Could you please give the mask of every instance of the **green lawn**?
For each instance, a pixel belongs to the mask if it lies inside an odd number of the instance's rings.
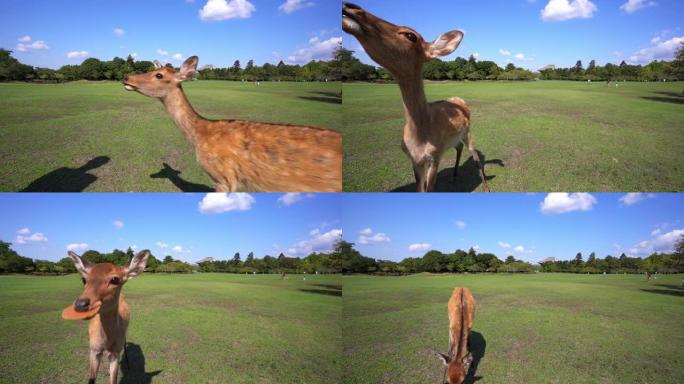
[[[620,83],[618,87],[600,82],[589,84],[581,82],[541,81],[537,82],[433,82],[425,85],[429,102],[459,96],[470,105],[472,112],[471,125],[477,147],[484,155],[490,186],[494,191],[684,191],[684,104],[683,83]],[[348,83],[343,85],[344,147],[344,190],[350,191],[416,190],[410,161],[400,148],[404,118],[399,89],[393,84]],[[481,183],[474,164],[466,150],[461,162],[458,181],[453,185],[451,178],[456,150],[450,150],[443,156],[437,187],[440,191],[466,191],[481,190]]]
[[[662,277],[647,283],[644,276],[547,274],[531,275],[420,275],[406,277],[344,277],[343,319],[345,358],[344,383],[440,384],[444,367],[432,350],[446,351],[448,344],[447,302],[454,286],[470,286],[478,305],[470,338],[473,355],[481,357],[474,376],[478,383],[540,384],[559,383],[681,383],[684,364],[684,290],[679,285],[683,275]]]
[[[168,117],[159,101],[139,94],[125,91],[119,82],[74,82],[65,84],[46,85],[17,83],[0,84],[0,191],[42,190],[101,191],[203,191],[214,185],[197,164],[193,149]],[[195,81],[184,85],[188,98],[198,112],[209,119],[229,118],[308,125],[340,129],[340,83],[261,83],[260,87],[250,83],[219,81]],[[173,169],[162,172],[165,162]]]
[[[300,276],[291,276],[283,281],[279,275],[256,276],[217,274],[169,275],[165,274],[146,274],[127,283],[123,290],[131,311],[128,339],[132,368],[123,370],[122,383],[166,383],[333,383],[339,381],[342,359],[339,352],[342,347],[341,323],[341,281],[339,277],[309,276],[305,282]],[[72,302],[83,289],[78,275],[58,277],[0,276],[0,383],[74,383],[87,381],[88,332],[86,322],[61,320],[61,310]],[[105,364],[100,367],[99,382],[104,382]]]

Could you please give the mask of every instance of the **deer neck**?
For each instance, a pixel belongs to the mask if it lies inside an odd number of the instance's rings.
[[[206,121],[197,113],[189,102],[180,86],[173,90],[163,98],[161,100],[167,112],[176,125],[184,134],[189,141],[194,145],[197,143],[198,135],[197,129],[201,122]]]
[[[396,76],[402,95],[406,124],[405,129],[414,135],[418,135],[423,128],[429,124],[430,118],[428,105],[425,94],[422,76],[422,71],[417,71],[419,72],[406,75]]]

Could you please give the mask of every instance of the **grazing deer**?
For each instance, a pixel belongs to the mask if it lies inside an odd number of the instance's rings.
[[[448,304],[449,330],[449,350],[448,354],[438,354],[445,366],[446,383],[451,384],[461,384],[464,382],[473,359],[472,355],[468,351],[468,336],[473,323],[474,313],[476,306],[475,300],[468,288],[456,287],[453,291]]]
[[[136,254],[125,266],[117,266],[110,263],[104,263],[92,264],[72,251],[68,252],[82,278],[84,285],[84,290],[74,303],[63,310],[62,317],[66,320],[83,320],[90,319],[89,328],[89,384],[94,384],[103,353],[109,360],[109,384],[116,384],[119,367],[119,357],[125,346],[127,329],[130,316],[128,306],[121,291],[123,285],[127,280],[143,273],[150,253],[147,249]]]
[[[335,131],[307,126],[265,123],[239,120],[208,120],[199,115],[190,104],[182,89],[182,82],[193,78],[197,72],[198,57],[192,56],[185,61],[178,72],[155,61],[155,69],[147,73],[124,77],[123,83],[126,90],[135,91],[147,96],[160,99],[171,118],[194,147],[199,164],[214,181],[218,192],[247,191],[327,192],[342,191],[342,136]]]
[[[406,123],[404,127],[402,148],[412,161],[418,191],[434,191],[441,158],[446,149],[455,147],[457,153],[453,176],[455,181],[464,142],[478,167],[485,192],[489,190],[484,170],[475,148],[472,134],[470,130],[470,110],[462,99],[455,97],[448,100],[427,103],[423,85],[422,70],[424,63],[434,58],[452,53],[459,46],[464,34],[457,30],[446,32],[431,43],[426,42],[420,34],[411,28],[398,26],[379,18],[356,5],[343,2],[342,17],[342,26],[344,31],[356,37],[371,58],[392,73],[400,88],[403,100]]]

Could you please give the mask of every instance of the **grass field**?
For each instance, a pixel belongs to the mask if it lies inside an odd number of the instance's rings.
[[[478,303],[470,339],[476,372],[466,383],[490,383],[616,383],[681,383],[684,360],[681,349],[684,344],[684,290],[678,285],[683,276],[669,276],[646,282],[644,276],[547,274],[533,275],[416,275],[408,277],[344,277],[343,319],[345,355],[344,383],[440,384],[444,367],[432,350],[446,351],[448,344],[447,302],[454,286],[469,286]]]
[[[255,276],[219,274],[169,275],[163,274],[146,274],[127,283],[123,290],[131,311],[131,321],[128,333],[130,368],[123,364],[123,376],[119,376],[122,383],[338,383],[342,364],[340,352],[342,347],[341,324],[341,279],[337,277],[309,276],[306,282],[296,275],[284,280],[275,275]],[[87,322],[63,321],[60,316],[62,308],[70,304],[81,293],[82,285],[77,275],[59,277],[0,276],[0,383],[71,383],[87,381],[88,332]],[[100,367],[99,382],[104,382],[105,364]]]
[[[205,191],[214,185],[197,164],[193,149],[167,115],[159,101],[134,93],[125,91],[119,82],[74,82],[65,84],[45,85],[16,83],[0,84],[0,191],[44,190],[91,191]],[[228,118],[309,125],[340,129],[340,83],[267,83],[255,84],[221,81],[196,81],[184,85],[188,98],[198,112],[208,119]],[[164,168],[164,162],[172,169]]]
[[[484,155],[490,187],[495,191],[684,191],[684,104],[683,83],[620,83],[617,88],[600,82],[589,84],[581,82],[544,81],[540,82],[460,82],[428,83],[425,88],[429,102],[459,95],[470,105],[472,112],[472,126],[477,148]],[[344,190],[349,191],[367,191],[416,190],[410,161],[400,148],[404,118],[399,89],[395,84],[343,84],[344,148]],[[455,160],[455,150],[449,150],[443,158],[436,188],[441,191],[466,191],[481,190],[481,183],[474,163],[466,150],[461,161],[459,179],[455,184],[450,181]]]

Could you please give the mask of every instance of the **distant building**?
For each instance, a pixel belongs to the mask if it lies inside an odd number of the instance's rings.
[[[209,69],[208,70],[216,69],[215,68],[215,66],[211,64],[208,64],[203,66],[198,70],[200,71]]]
[[[212,262],[216,260],[212,257],[206,257],[202,259],[198,261],[197,260],[197,264],[199,264],[205,262]]]
[[[539,69],[540,71],[547,70],[555,70],[556,68],[556,66],[552,64],[548,65],[547,65]]]
[[[544,259],[539,262],[540,264],[548,262],[555,262],[558,260],[554,257],[548,257]]]

